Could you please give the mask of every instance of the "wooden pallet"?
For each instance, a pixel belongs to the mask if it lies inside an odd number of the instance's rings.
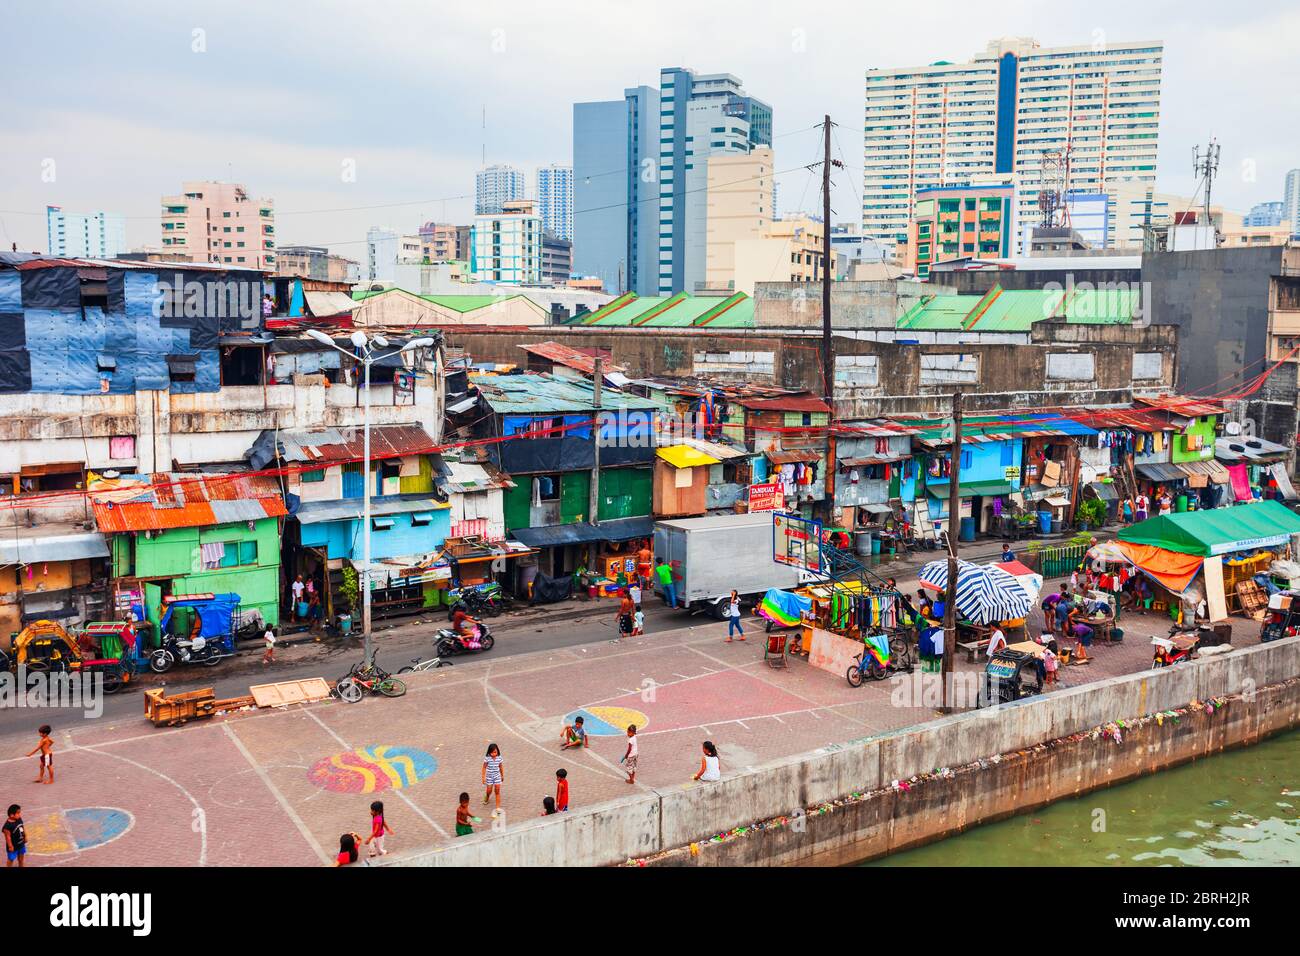
[[[1261,619],[1267,610],[1268,600],[1267,592],[1252,580],[1237,582],[1235,589],[1242,613],[1256,619]]]

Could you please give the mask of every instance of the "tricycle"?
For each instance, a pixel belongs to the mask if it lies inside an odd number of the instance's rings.
[[[1,656],[0,663],[16,673],[19,668],[36,673],[64,673],[102,676],[104,693],[115,693],[128,683],[136,672],[133,650],[134,634],[129,625],[116,625],[119,635],[130,635],[130,643],[123,637],[116,647],[105,648],[102,643],[97,646],[91,637],[76,638],[57,622],[48,620],[36,620],[23,629],[14,640],[11,654]]]
[[[1044,680],[1040,665],[1040,657],[1036,653],[1004,647],[993,653],[985,668],[984,683],[977,705],[982,707],[1009,703],[1043,693]]]

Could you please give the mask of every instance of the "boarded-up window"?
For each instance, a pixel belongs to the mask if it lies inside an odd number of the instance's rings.
[[[920,355],[920,381],[921,385],[975,383],[979,382],[979,355],[967,353],[931,353]]]
[[[835,384],[850,387],[873,387],[879,385],[878,355],[836,355]]]
[[[1158,352],[1134,352],[1132,359],[1132,379],[1137,380],[1160,380],[1163,376],[1163,355]]]
[[[1046,367],[1047,379],[1057,381],[1092,381],[1095,377],[1095,367],[1094,354],[1087,352],[1067,352],[1063,353],[1048,353]]]
[[[674,468],[674,487],[678,489],[684,489],[692,487],[693,483],[694,471],[690,468]]]

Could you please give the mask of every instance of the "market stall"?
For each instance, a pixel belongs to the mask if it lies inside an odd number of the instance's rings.
[[[1209,620],[1222,620],[1232,613],[1252,613],[1263,608],[1268,593],[1254,578],[1269,571],[1275,561],[1292,558],[1291,537],[1300,533],[1300,516],[1276,501],[1259,501],[1233,507],[1156,516],[1120,531],[1114,552],[1171,596],[1178,597],[1184,613],[1204,599]],[[1159,600],[1152,597],[1150,606],[1154,609]]]

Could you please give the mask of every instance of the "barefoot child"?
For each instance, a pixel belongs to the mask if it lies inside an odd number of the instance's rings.
[[[494,795],[496,810],[500,811],[501,799],[501,786],[504,782],[503,761],[499,747],[493,742],[488,748],[483,762],[482,773],[482,782],[485,788],[484,804],[488,804]]]
[[[557,790],[555,800],[556,807],[558,811],[563,812],[567,811],[569,807],[569,787],[567,779],[567,771],[563,768],[556,770],[557,786]]]
[[[644,614],[639,605],[633,616],[633,625],[632,636],[644,636]]]
[[[264,634],[264,643],[265,649],[262,661],[263,665],[268,665],[273,663],[273,658],[276,639],[273,628],[268,627]]]
[[[38,778],[33,782],[53,784],[54,780],[52,760],[52,752],[53,742],[50,736],[51,732],[51,725],[42,725],[37,729],[40,737],[37,747],[28,753],[28,757],[40,753]],[[44,780],[47,770],[49,779]]]
[[[372,834],[366,838],[365,843],[371,845],[370,856],[379,856],[386,855],[386,850],[384,844],[385,836],[393,832],[391,827],[385,822],[383,802],[375,801],[370,806],[372,817]]]
[[[470,835],[474,832],[473,823],[479,822],[479,818],[472,816],[469,810],[469,795],[466,791],[459,795],[459,803],[456,813],[455,833],[457,837]]]
[[[620,762],[625,764],[628,775],[627,784],[634,784],[637,766],[638,750],[638,742],[636,736],[636,725],[630,724],[627,729],[628,746],[626,751]]]

